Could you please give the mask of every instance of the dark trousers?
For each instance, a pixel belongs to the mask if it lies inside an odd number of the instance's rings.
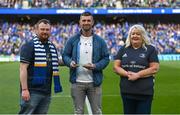
[[[128,96],[124,95],[122,95],[123,104],[124,114],[150,114],[151,112],[152,96],[148,96],[144,99],[140,100],[142,99],[129,98]]]

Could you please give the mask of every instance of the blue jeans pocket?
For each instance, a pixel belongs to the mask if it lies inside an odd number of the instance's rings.
[[[33,111],[33,107],[30,103],[30,101],[23,101],[21,104],[21,108],[19,112],[19,114],[31,114]]]

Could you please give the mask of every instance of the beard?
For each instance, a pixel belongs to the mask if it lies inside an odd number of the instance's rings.
[[[91,31],[92,27],[89,25],[84,26],[82,27],[83,31],[87,32],[90,31]]]
[[[39,35],[40,40],[45,41],[47,41],[49,37],[49,35],[48,34],[44,34],[40,36]]]

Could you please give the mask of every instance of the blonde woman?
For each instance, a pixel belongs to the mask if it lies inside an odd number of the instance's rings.
[[[154,89],[153,91],[154,81],[154,75],[158,72],[159,68],[159,62],[156,50],[155,49],[151,44],[148,37],[146,32],[143,26],[139,25],[133,25],[130,29],[128,33],[127,39],[125,45],[119,50],[114,62],[114,71],[119,75],[121,79],[120,83],[121,95],[123,103],[124,114],[150,114],[151,110],[151,105],[153,97]]]

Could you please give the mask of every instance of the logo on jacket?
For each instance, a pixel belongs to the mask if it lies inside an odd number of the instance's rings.
[[[144,58],[145,58],[145,54],[143,53],[142,52],[139,56],[139,57]]]
[[[122,57],[127,57],[127,56],[126,52]]]
[[[135,61],[130,61],[131,64],[135,64],[137,62]]]

